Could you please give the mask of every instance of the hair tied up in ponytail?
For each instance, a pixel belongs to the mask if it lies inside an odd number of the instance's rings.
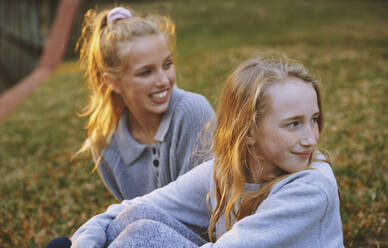
[[[122,19],[129,18],[133,16],[131,12],[127,9],[122,7],[116,7],[109,12],[107,16],[107,24],[108,24],[117,20]]]

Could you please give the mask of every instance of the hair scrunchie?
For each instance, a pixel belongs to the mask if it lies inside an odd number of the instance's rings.
[[[108,24],[115,21],[115,20],[129,18],[133,16],[131,12],[128,9],[120,7],[115,7],[117,8],[114,8],[108,13],[107,18],[107,24]]]

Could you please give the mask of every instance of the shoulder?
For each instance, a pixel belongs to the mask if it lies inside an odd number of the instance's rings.
[[[182,115],[189,116],[198,116],[198,114],[200,114],[206,116],[212,116],[214,115],[214,111],[211,106],[207,99],[202,95],[177,88],[177,93],[179,94],[179,98],[177,102],[176,100],[175,107],[175,112]]]
[[[275,184],[268,195],[262,203],[261,203],[256,211],[260,216],[269,214],[273,220],[273,218],[278,219],[278,214],[284,215],[292,216],[300,221],[308,223],[320,220],[329,213],[335,210],[338,205],[338,195],[334,186],[318,171],[314,169],[310,169],[295,173],[289,176]]]
[[[330,164],[326,161],[326,157],[321,153],[318,150],[311,165],[311,168],[315,169],[321,173],[321,175],[328,179],[331,184],[336,188],[338,187],[337,184],[333,171]]]
[[[325,163],[319,166],[324,168],[320,168],[313,167],[293,174],[282,180],[275,185],[271,191],[269,195],[278,194],[286,195],[292,198],[305,198],[311,201],[315,199],[323,204],[329,204],[332,202],[337,201],[338,197],[338,191],[337,187],[335,180],[333,173],[329,174],[322,170],[323,169],[331,171],[331,167],[327,168],[328,164]]]
[[[280,181],[277,187],[281,187],[283,185],[287,185],[292,183],[295,184],[307,184],[312,186],[310,187],[316,187],[324,189],[328,191],[333,191],[337,192],[338,188],[334,173],[330,165],[326,160],[325,156],[318,151],[315,155],[314,159],[311,165],[308,169],[291,174],[290,176]]]

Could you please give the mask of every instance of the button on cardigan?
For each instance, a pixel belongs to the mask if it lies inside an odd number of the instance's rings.
[[[209,139],[204,137],[204,127],[214,116],[214,112],[206,98],[200,95],[182,90],[175,86],[173,90],[167,111],[163,115],[161,123],[155,137],[156,143],[149,145],[145,145],[138,142],[132,137],[128,130],[127,123],[127,119],[128,111],[124,111],[120,118],[118,125],[108,145],[102,152],[102,157],[98,169],[99,174],[106,186],[110,191],[118,200],[129,199],[146,194],[157,188],[166,185],[198,164],[204,161],[209,156],[204,156],[204,153],[209,152]]]

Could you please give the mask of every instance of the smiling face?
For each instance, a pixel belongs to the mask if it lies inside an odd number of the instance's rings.
[[[264,176],[276,172],[279,168],[289,173],[298,171],[304,168],[308,165],[312,152],[317,144],[319,136],[319,131],[318,124],[320,116],[320,110],[318,105],[317,94],[313,87],[308,83],[293,77],[289,77],[280,82],[276,83],[270,86],[266,91],[266,96],[270,103],[270,107],[262,122],[256,145],[263,159],[262,163]]]
[[[144,36],[146,37],[137,38],[130,51],[128,56],[128,66],[122,77],[116,83],[115,91],[121,95],[131,115],[139,119],[159,117],[167,110],[173,87],[175,83],[176,79],[175,69],[173,63],[172,55],[167,43],[163,37],[158,35]]]

